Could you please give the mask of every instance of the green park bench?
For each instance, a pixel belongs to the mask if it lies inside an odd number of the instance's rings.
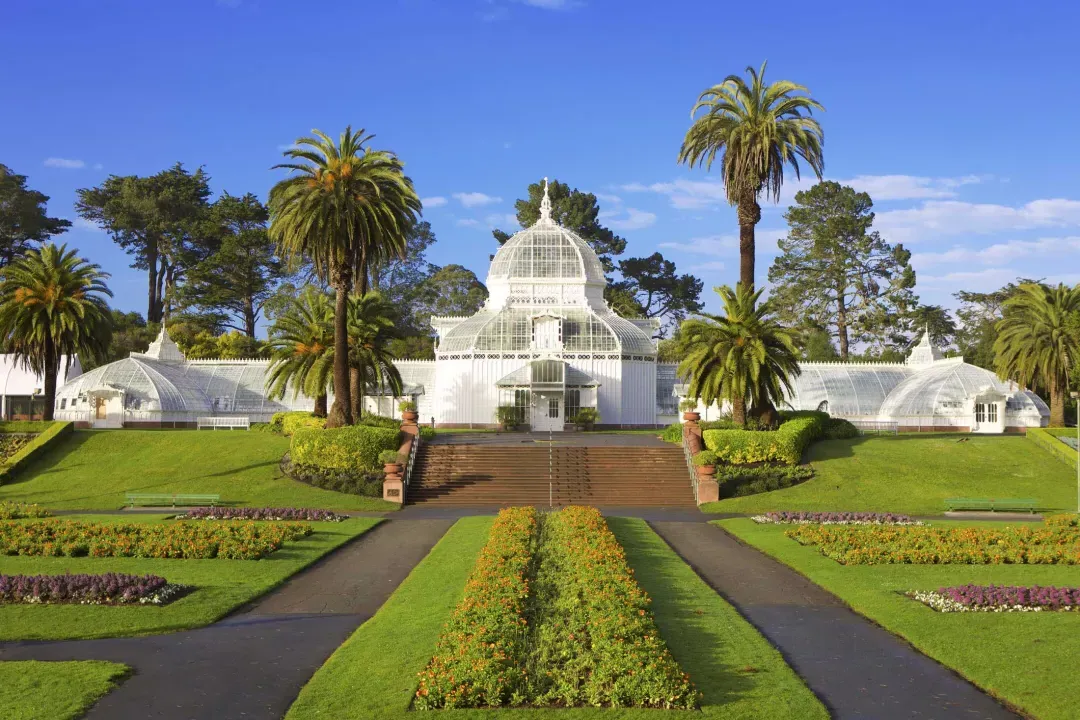
[[[1001,511],[1009,511],[1018,512],[1023,511],[1034,513],[1039,503],[1036,499],[1022,498],[950,498],[945,500],[945,506],[948,511],[962,510]]]
[[[206,505],[215,506],[220,503],[220,495],[214,494],[177,494],[173,493],[163,494],[152,494],[126,493],[126,502],[130,507],[143,506],[202,506]]]

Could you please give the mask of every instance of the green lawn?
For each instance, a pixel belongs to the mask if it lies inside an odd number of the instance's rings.
[[[653,597],[656,620],[676,659],[706,695],[700,718],[825,719],[829,715],[773,648],[736,611],[716,594],[639,519],[608,520],[627,553],[639,582]],[[429,660],[442,627],[462,596],[464,584],[493,520],[489,517],[470,517],[457,522],[373,618],[363,625],[324,665],[301,692],[287,717],[291,720],[326,718],[402,719],[416,715],[408,710],[416,685],[416,675]],[[588,709],[542,710],[535,709],[438,711],[437,715],[453,718],[563,718],[572,719],[689,717],[685,711]]]
[[[1053,511],[1076,510],[1076,472],[1030,440],[1019,436],[939,435],[864,436],[848,440],[826,440],[813,444],[806,455],[817,473],[813,479],[794,487],[745,497],[727,499],[701,506],[704,512],[754,513],[771,510],[884,511],[924,515],[944,512],[943,500],[950,497],[1007,497],[1039,499],[1042,509]]]
[[[123,558],[89,558],[0,556],[0,574],[43,574],[119,572],[133,574],[157,574],[172,582],[196,586],[194,591],[162,607],[148,606],[41,605],[0,604],[0,641],[21,640],[48,640],[123,636],[160,633],[201,626],[214,622],[236,608],[267,592],[320,557],[381,522],[378,518],[355,518],[339,523],[312,523],[316,530],[311,536],[289,543],[265,559],[252,561],[215,559],[197,560]],[[117,522],[175,522],[159,518],[111,516],[78,518]]]
[[[61,441],[56,448],[23,470],[12,482],[0,486],[0,500],[38,503],[54,509],[115,509],[123,506],[125,492],[158,493],[219,493],[223,501],[246,506],[284,506],[315,507],[342,510],[395,510],[400,506],[381,500],[319,489],[283,476],[277,466],[289,446],[289,439],[265,432],[172,430],[111,430],[107,431],[79,431]]]
[[[101,697],[110,691],[128,671],[126,665],[97,661],[46,662],[30,661],[0,661],[0,718],[7,720],[69,720],[80,717]]]
[[[1080,586],[1080,567],[1044,565],[891,565],[845,566],[825,557],[813,546],[803,546],[784,536],[784,526],[755,524],[749,519],[731,519],[716,522],[745,541],[780,560],[836,595],[858,612],[909,641],[921,651],[962,674],[983,689],[1042,720],[1064,720],[1077,718],[1076,698],[1080,697],[1080,678],[1075,671],[1075,660],[1080,657],[1080,613],[939,613],[901,594],[912,589],[933,590],[941,587],[969,583]]]

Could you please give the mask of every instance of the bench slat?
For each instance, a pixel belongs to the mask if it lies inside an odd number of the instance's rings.
[[[217,505],[220,501],[220,495],[215,494],[165,493],[126,493],[126,503],[132,506],[139,505],[145,506],[166,505],[187,505],[187,506],[204,504]]]

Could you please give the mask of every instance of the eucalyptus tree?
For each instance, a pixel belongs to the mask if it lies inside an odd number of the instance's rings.
[[[812,116],[813,110],[824,110],[823,106],[809,95],[806,87],[787,80],[766,84],[764,76],[766,67],[764,62],[759,70],[748,67],[749,82],[741,76],[732,75],[701,93],[691,112],[692,124],[686,134],[677,160],[692,167],[703,166],[708,170],[719,157],[722,181],[728,202],[737,207],[740,241],[740,284],[752,291],[755,281],[755,227],[761,217],[759,199],[763,195],[777,203],[784,180],[785,167],[789,166],[797,178],[801,177],[800,158],[820,180],[823,170],[823,133],[819,123]]]
[[[48,243],[39,248],[30,250],[0,271],[0,334],[17,360],[44,379],[45,420],[53,420],[58,375],[62,356],[69,361],[76,355],[99,361],[107,355],[112,333],[111,313],[105,298],[113,295],[104,282],[110,276],[97,265],[78,257],[77,250]]]

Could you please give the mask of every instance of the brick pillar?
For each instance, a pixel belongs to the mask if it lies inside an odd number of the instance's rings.
[[[393,473],[385,475],[383,486],[383,499],[392,502],[401,504],[404,500],[404,479],[402,474]],[[415,437],[418,433],[418,427],[413,423],[411,433],[404,425],[402,426],[403,438],[399,451],[399,455],[407,459],[410,454]]]

